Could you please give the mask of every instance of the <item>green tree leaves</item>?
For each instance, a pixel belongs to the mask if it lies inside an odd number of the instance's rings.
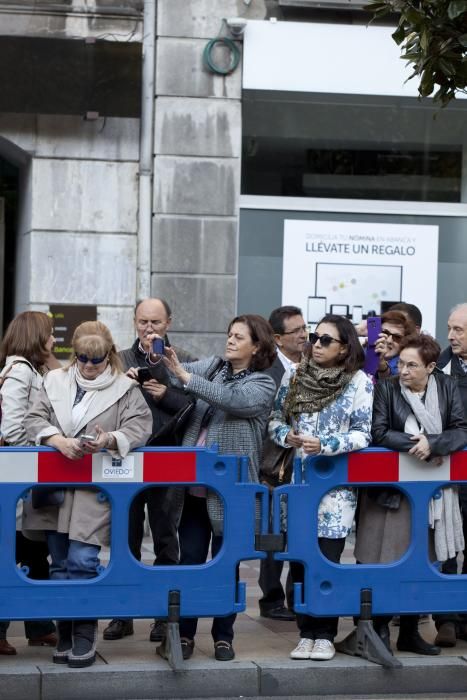
[[[427,97],[433,94],[433,98],[445,106],[460,92],[465,92],[467,83],[467,0],[371,0],[367,7],[377,19],[393,12],[399,16],[398,26],[391,38],[401,47],[401,58],[412,64],[413,72],[409,79],[419,77],[419,92],[421,96]]]

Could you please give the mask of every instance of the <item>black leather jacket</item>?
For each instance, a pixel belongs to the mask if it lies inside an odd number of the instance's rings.
[[[393,377],[376,384],[374,395],[372,431],[373,444],[401,452],[407,452],[414,444],[410,439],[410,435],[404,432],[405,422],[411,410],[409,405],[402,396],[399,383],[399,377]],[[467,424],[464,414],[464,410],[459,391],[455,381],[450,377],[435,369],[433,375],[437,383],[440,411],[442,420],[443,430],[440,434],[426,434],[433,456],[444,456],[464,448],[467,444]]]

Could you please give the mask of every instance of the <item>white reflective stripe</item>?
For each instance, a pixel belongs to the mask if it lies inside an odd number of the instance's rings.
[[[144,453],[131,453],[124,459],[114,458],[107,452],[102,452],[93,455],[92,462],[92,482],[95,483],[103,482],[108,483],[136,482],[138,483],[143,481],[143,463]]]
[[[450,456],[444,457],[441,466],[436,466],[431,462],[423,462],[415,457],[406,453],[399,453],[399,482],[408,481],[451,481],[450,470]]]
[[[4,449],[0,449],[0,482],[9,483],[24,483],[29,482],[34,483],[38,481],[38,453],[34,451],[16,452],[11,452]]]

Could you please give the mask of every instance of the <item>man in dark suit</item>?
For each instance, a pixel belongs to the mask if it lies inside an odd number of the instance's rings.
[[[275,381],[278,389],[284,376],[289,376],[293,367],[300,361],[307,337],[307,328],[300,308],[293,306],[283,306],[274,310],[269,317],[269,321],[273,329],[277,350],[277,356],[272,366],[268,371]],[[284,605],[286,596],[280,579],[284,562],[274,560],[272,554],[268,554],[266,559],[261,560],[260,567],[259,585],[263,594],[259,601],[260,612],[261,616],[279,620],[294,620],[294,615],[291,610],[293,603],[293,593],[290,575],[288,576],[286,586],[288,607]]]
[[[448,319],[448,339],[450,346],[441,353],[437,365],[444,373],[453,377],[459,389],[464,408],[464,413],[467,418],[467,302],[458,305],[452,310]],[[443,647],[454,647],[459,639],[467,640],[467,613],[461,612],[457,614],[433,615],[438,632],[434,643]],[[464,537],[467,543],[467,485],[462,484],[459,489],[459,495],[463,520]],[[446,574],[457,574],[457,556],[444,562],[441,571]],[[461,574],[467,574],[467,546],[464,550],[464,558]]]
[[[149,298],[140,301],[136,306],[134,322],[137,337],[132,346],[119,353],[124,368],[133,378],[137,378],[140,368],[150,373],[141,386],[141,391],[152,413],[154,435],[189,401],[189,397],[181,390],[164,384],[160,375],[160,358],[152,354],[152,337],[154,333],[164,338],[165,346],[171,346],[167,335],[172,319],[172,312],[166,300],[158,298]],[[179,561],[179,550],[177,530],[180,513],[179,500],[176,487],[153,487],[140,492],[132,502],[129,515],[129,547],[136,560],[141,560],[141,549],[143,537],[146,505],[154,547],[155,565],[176,565]],[[104,629],[103,636],[105,640],[114,640],[133,634],[133,620],[116,618]],[[150,641],[161,641],[165,635],[165,622],[156,619],[150,633]],[[187,362],[197,359],[178,346],[173,346],[180,361]]]

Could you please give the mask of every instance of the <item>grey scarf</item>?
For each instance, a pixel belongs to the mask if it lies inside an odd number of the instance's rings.
[[[434,544],[436,556],[439,562],[456,556],[457,552],[464,550],[463,526],[459,503],[457,488],[453,487],[446,487],[441,490],[438,497],[430,499],[429,508],[429,523],[434,532]],[[410,406],[418,422],[427,434],[438,434],[442,432],[442,425],[436,381],[432,374],[428,380],[424,404],[419,396],[400,384],[402,396]]]
[[[436,381],[433,375],[429,375],[424,403],[416,393],[412,392],[408,389],[400,382],[401,394],[410,407],[417,420],[427,434],[438,434],[442,432],[442,421],[439,406],[438,394]]]

